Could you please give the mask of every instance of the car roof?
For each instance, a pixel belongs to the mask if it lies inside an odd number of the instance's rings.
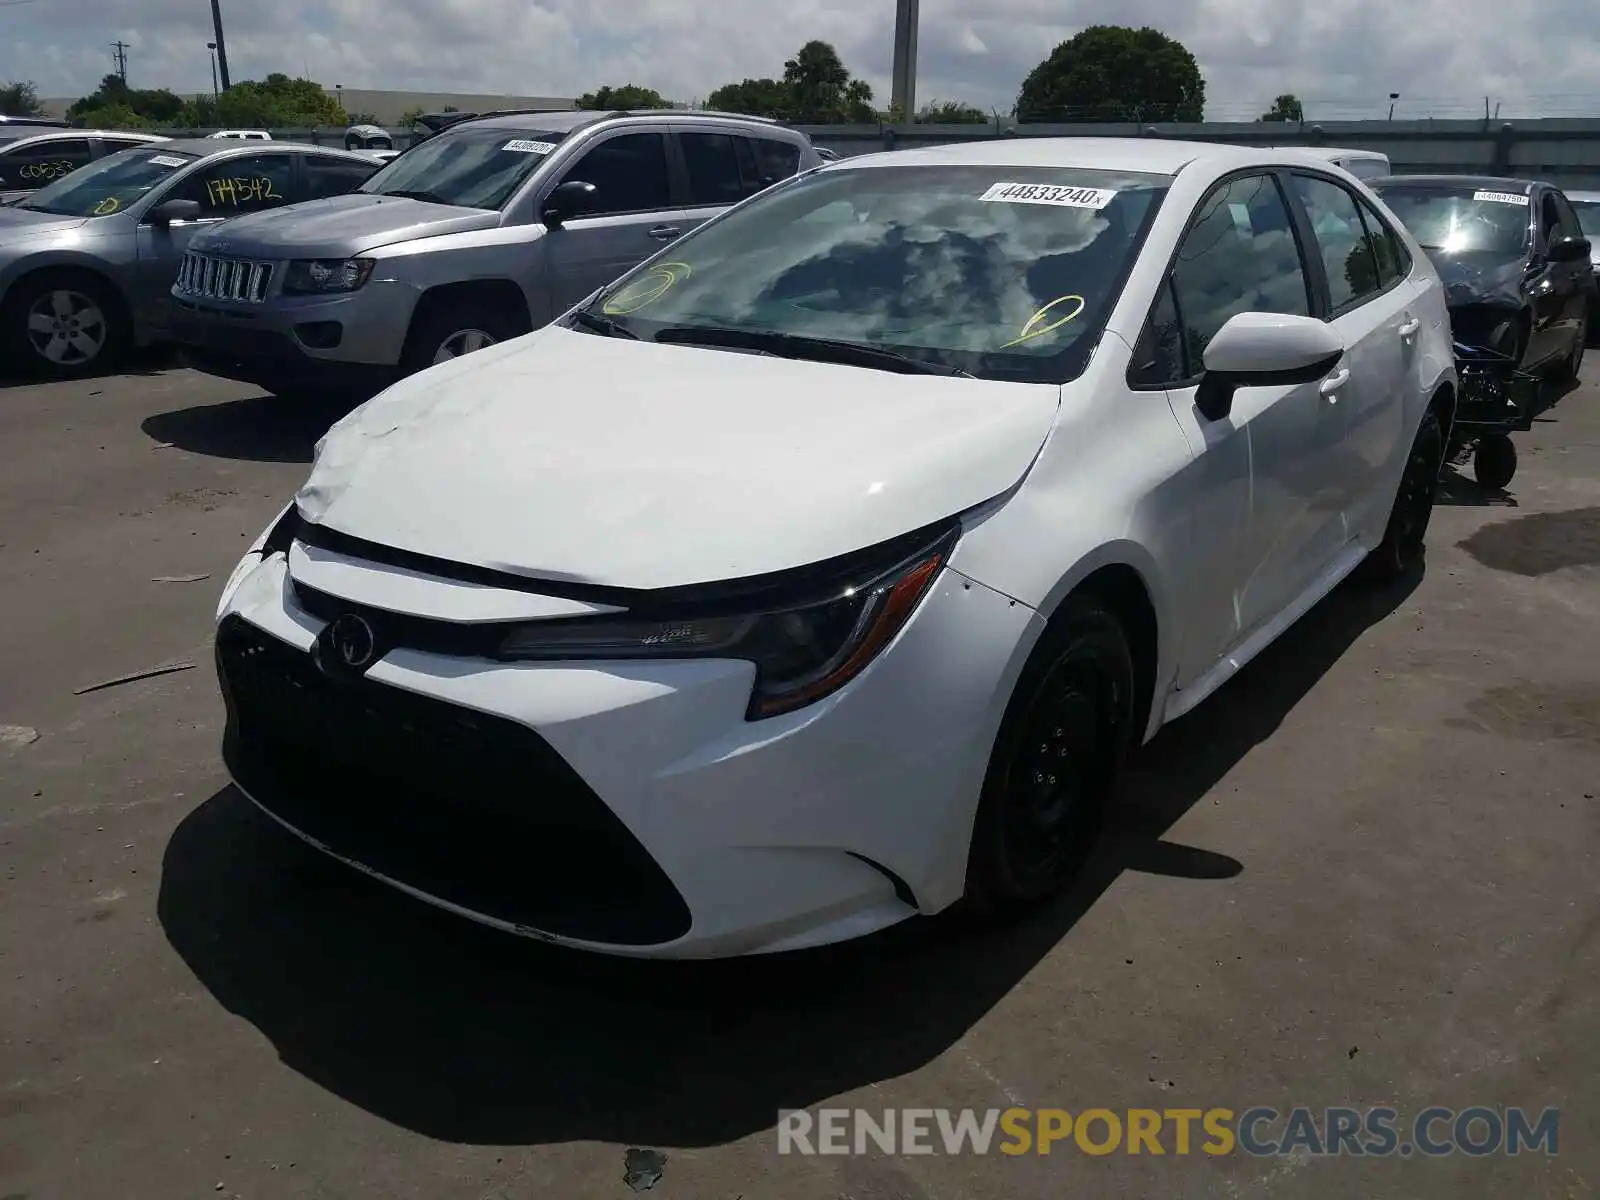
[[[1330,159],[1338,157],[1363,158],[1374,160],[1389,161],[1386,153],[1363,149],[1329,147],[1305,145],[1280,145],[1271,148],[1278,150],[1292,151],[1309,154],[1315,157]]]
[[[724,120],[766,125],[778,124],[769,118],[705,111],[666,109],[644,109],[640,110],[566,110],[495,114],[469,118],[445,127],[441,133],[467,126],[514,129],[538,128],[554,132],[566,133],[607,121],[626,118],[643,118],[665,120]]]
[[[164,142],[172,140],[163,136],[125,130],[81,129],[74,128],[29,130],[24,126],[20,137],[6,144],[13,149],[24,142],[40,142],[87,137],[114,137],[153,142]]]
[[[1008,137],[855,156],[824,168],[830,170],[870,167],[942,165],[1068,167],[1172,176],[1194,164],[1219,173],[1256,166],[1277,164],[1327,167],[1326,158],[1283,147],[1245,147],[1228,144],[1159,138],[1077,137],[1013,137]]]
[[[303,151],[310,150],[352,158],[360,157],[359,152],[345,150],[342,145],[321,145],[277,140],[269,141],[248,141],[241,139],[215,139],[207,137],[172,138],[161,144],[164,149],[205,157]]]
[[[1395,184],[1424,185],[1463,188],[1467,187],[1516,191],[1526,193],[1537,187],[1546,186],[1538,181],[1523,178],[1468,174],[1409,174],[1387,176],[1368,181],[1369,185],[1381,184],[1386,186]]]
[[[1569,201],[1579,201],[1589,203],[1600,203],[1600,191],[1594,190],[1580,189],[1578,190],[1566,190],[1565,194]]]

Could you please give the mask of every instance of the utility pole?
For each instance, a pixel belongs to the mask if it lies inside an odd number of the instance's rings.
[[[917,67],[917,38],[919,18],[919,0],[896,0],[896,18],[893,51],[893,68],[891,98],[891,107],[899,111],[903,122],[908,124],[913,120],[915,112],[915,90]]]
[[[127,69],[126,50],[130,47],[124,42],[119,40],[112,44],[114,48],[114,58],[116,66],[116,71],[123,85],[127,85]]]
[[[223,31],[223,27],[219,0],[211,0],[217,59],[220,78],[221,90],[229,90],[231,85]]]

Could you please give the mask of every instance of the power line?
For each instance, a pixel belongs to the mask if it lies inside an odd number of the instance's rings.
[[[116,66],[116,72],[125,87],[127,83],[127,64],[126,51],[129,47],[127,43],[119,40],[112,44],[114,51],[114,59]]]

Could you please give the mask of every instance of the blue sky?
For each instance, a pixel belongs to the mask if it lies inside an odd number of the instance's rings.
[[[1024,74],[1056,44],[1091,23],[1151,24],[1182,40],[1197,55],[1208,84],[1208,116],[1249,120],[1285,90],[1303,97],[1310,119],[1384,115],[1391,90],[1402,93],[1396,116],[1481,116],[1486,94],[1504,115],[1600,115],[1600,22],[1593,17],[1594,0],[1528,0],[1512,9],[1501,0],[1324,0],[1310,6],[1258,0],[923,0],[918,100],[957,99],[1008,111]],[[222,0],[232,68],[236,80],[280,70],[350,87],[571,96],[605,83],[640,82],[679,100],[698,99],[728,80],[781,73],[782,61],[812,36],[834,42],[848,66],[887,99],[894,0],[746,0],[740,5],[696,0]],[[81,95],[112,67],[112,41],[128,42],[130,82],[191,93],[209,90],[209,0],[35,0],[0,8],[0,79],[32,79],[46,96]]]

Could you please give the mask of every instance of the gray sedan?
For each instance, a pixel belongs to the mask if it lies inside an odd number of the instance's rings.
[[[381,165],[368,155],[290,143],[186,139],[126,150],[85,166],[37,191],[21,203],[0,208],[0,366],[63,379],[111,369],[127,347],[165,340],[170,324],[170,289],[184,250],[193,234],[236,215],[347,193],[360,184]]]

